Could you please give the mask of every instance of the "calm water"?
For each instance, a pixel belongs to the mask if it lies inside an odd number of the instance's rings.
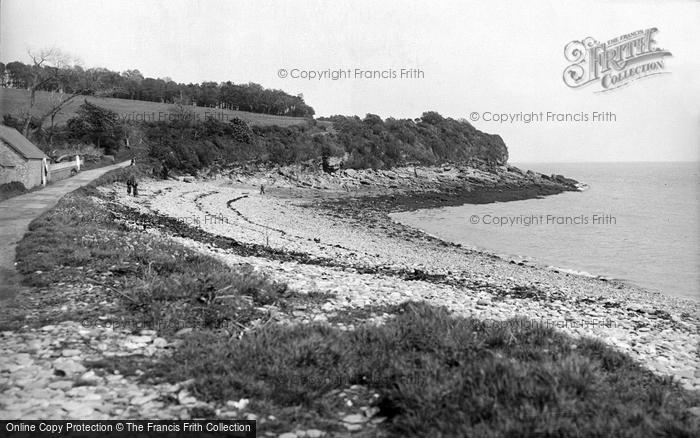
[[[430,209],[392,215],[394,219],[447,240],[506,256],[527,259],[533,262],[584,273],[625,280],[648,289],[657,290],[669,295],[700,299],[700,163],[632,163],[542,164],[515,164],[522,169],[530,169],[547,174],[556,173],[574,178],[589,185],[588,191],[560,194],[542,199]]]

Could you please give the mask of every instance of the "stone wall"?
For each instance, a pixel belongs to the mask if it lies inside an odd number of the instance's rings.
[[[27,167],[28,171],[27,176],[27,182],[25,182],[25,186],[28,188],[41,185],[41,177],[43,169],[42,160],[38,159],[32,159],[28,161]]]
[[[0,184],[8,183],[14,181],[22,182],[27,189],[41,184],[41,160],[26,160],[7,144],[0,140],[0,168]]]

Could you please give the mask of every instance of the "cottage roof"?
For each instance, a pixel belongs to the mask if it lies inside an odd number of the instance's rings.
[[[19,132],[16,129],[0,124],[0,140],[6,143],[26,159],[42,159],[47,156],[42,151]]]

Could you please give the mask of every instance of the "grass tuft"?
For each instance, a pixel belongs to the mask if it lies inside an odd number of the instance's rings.
[[[205,400],[223,401],[248,397],[279,408],[301,405],[323,417],[337,415],[327,409],[326,394],[357,384],[366,386],[380,394],[377,404],[381,415],[390,418],[384,426],[390,434],[420,436],[692,436],[699,424],[686,409],[699,401],[697,396],[683,391],[672,381],[655,376],[628,357],[594,340],[574,340],[561,333],[516,319],[500,326],[486,325],[475,318],[453,318],[446,309],[432,307],[423,303],[407,303],[397,315],[383,326],[365,325],[354,331],[340,331],[326,325],[272,326],[250,333],[239,340],[226,338],[204,331],[193,333],[175,353],[151,370],[152,375],[175,382],[195,377],[194,392]]]

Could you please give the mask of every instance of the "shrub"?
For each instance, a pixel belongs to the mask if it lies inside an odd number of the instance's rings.
[[[5,183],[0,185],[0,201],[16,196],[20,195],[28,191],[27,190],[23,183],[18,181],[11,181],[13,182]]]
[[[355,384],[364,385],[381,396],[376,403],[381,415],[389,418],[384,425],[393,436],[691,436],[699,423],[686,409],[698,401],[698,397],[680,389],[677,384],[656,376],[625,355],[591,339],[575,340],[552,329],[524,319],[514,319],[500,325],[487,325],[475,318],[453,318],[446,309],[432,307],[424,303],[406,303],[399,308],[396,317],[382,326],[366,325],[349,332],[337,330],[326,325],[270,326],[253,332],[236,341],[206,331],[194,333],[173,356],[165,359],[152,372],[174,382],[195,377],[194,392],[204,399],[222,401],[246,397],[271,403],[279,409],[299,405],[317,415],[334,416],[335,412],[329,411],[328,394]]]

